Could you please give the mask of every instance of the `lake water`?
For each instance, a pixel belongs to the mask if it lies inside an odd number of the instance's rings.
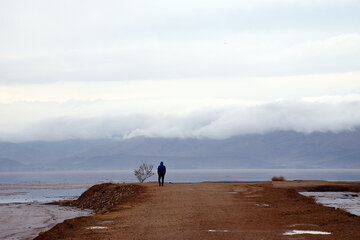
[[[360,169],[193,169],[189,170],[181,169],[168,169],[165,178],[166,182],[191,182],[214,181],[264,181],[269,180],[274,176],[283,176],[288,180],[317,180],[340,181],[360,181]],[[42,172],[0,172],[0,184],[46,184],[69,183],[95,183],[107,181],[122,182],[137,182],[132,170],[114,170],[112,171],[64,171]],[[149,181],[157,181],[156,173]]]
[[[21,189],[0,190],[0,203],[10,203],[17,202],[21,203],[32,202],[49,202],[75,198],[87,189],[77,187],[65,189],[54,189],[50,188],[42,189],[35,189],[30,186],[35,185],[53,184],[70,183],[98,183],[111,181],[116,182],[137,182],[132,170],[115,170],[113,171],[65,171],[43,172],[0,172],[0,184],[23,185],[28,187]],[[220,169],[194,169],[190,170],[168,169],[166,176],[166,182],[191,182],[214,181],[264,181],[269,180],[274,176],[283,176],[288,180],[313,180],[346,181],[360,181],[360,169]],[[156,174],[149,179],[149,181],[157,181]]]
[[[9,203],[29,203],[33,202],[44,203],[65,200],[70,200],[75,199],[84,192],[87,188],[63,189],[55,189],[43,188],[39,189],[29,188],[22,189],[16,189],[0,190],[0,204]]]

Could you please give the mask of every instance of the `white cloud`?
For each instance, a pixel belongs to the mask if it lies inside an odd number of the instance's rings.
[[[233,0],[221,1],[96,1],[4,1],[0,2],[0,84],[23,83],[42,83],[58,81],[116,81],[120,80],[197,78],[218,77],[271,76],[358,71],[360,61],[358,24],[360,20],[356,10],[360,8],[358,1],[289,1],[281,0],[237,1]]]
[[[360,72],[350,72],[346,73],[294,76],[259,78],[212,78],[161,80],[125,81],[118,82],[110,81],[76,82],[59,82],[51,84],[30,84],[0,85],[0,103],[10,103],[22,101],[27,102],[47,102],[62,103],[70,101],[79,101],[86,105],[88,101],[90,106],[97,101],[120,101],[120,103],[104,103],[101,108],[107,109],[113,105],[127,106],[127,111],[140,111],[145,104],[145,109],[168,111],[173,105],[196,106],[201,103],[201,107],[216,106],[226,104],[244,102],[255,103],[280,99],[294,100],[306,97],[331,96],[342,96],[360,93]]]
[[[298,57],[304,57],[308,58],[315,57],[326,57],[348,55],[356,55],[360,53],[360,33],[350,33],[348,34],[342,34],[328,38],[327,39],[310,41],[298,44],[291,47],[285,50],[289,56],[289,58]]]
[[[229,111],[215,119],[211,124],[204,126],[196,131],[196,135],[214,138],[226,138],[243,134],[264,133],[277,130],[291,130],[306,133],[310,133],[316,131],[322,131],[320,132],[331,131],[336,132],[346,130],[350,130],[360,125],[360,101],[356,102],[336,104],[330,104],[326,103],[320,104],[312,104],[301,102],[284,102],[272,103],[251,108],[245,109],[237,109]]]
[[[0,118],[0,125],[2,140],[29,140],[34,139],[51,140],[68,138],[127,137],[143,135],[152,137],[156,136],[171,137],[198,137],[225,138],[236,134],[259,133],[274,130],[292,130],[304,132],[319,131],[338,131],[355,127],[359,124],[360,80],[360,72],[347,73],[264,78],[232,79],[193,79],[133,81],[109,82],[67,82],[63,83],[10,85],[0,86],[0,115],[5,117]]]
[[[253,76],[257,77],[287,75],[300,75],[318,73],[350,72],[360,70],[360,33],[343,34],[321,40],[309,41],[304,43],[288,45],[287,40],[274,40],[267,36],[260,40],[257,35],[235,36],[223,36],[223,39],[215,38],[209,40],[180,43],[159,42],[151,41],[146,43],[142,42],[118,46],[68,50],[63,52],[45,53],[35,56],[25,56],[0,57],[0,83],[6,84],[15,83],[38,83],[72,81],[107,81],[146,80],[161,79],[168,80],[192,78],[241,78]]]
[[[73,104],[68,104],[62,108],[67,109],[62,116],[31,120],[29,119],[21,121],[17,127],[14,122],[11,128],[2,127],[0,132],[1,140],[21,141],[38,140],[58,140],[76,138],[88,139],[103,138],[131,138],[137,136],[175,138],[206,138],[221,139],[244,134],[260,134],[277,130],[290,130],[307,133],[318,131],[330,131],[335,132],[353,129],[360,126],[360,95],[343,97],[337,96],[331,98],[337,101],[324,101],[331,97],[321,98],[321,102],[307,99],[295,101],[280,100],[261,104],[232,104],[214,107],[202,108],[193,111],[183,112],[173,112],[154,113],[150,112],[144,113],[127,113],[115,112],[106,114],[102,113],[93,114],[91,110],[96,111],[96,104],[92,108],[87,105],[88,109],[76,109]]]
[[[171,1],[159,0],[117,1],[113,0],[53,1],[44,0],[24,1],[2,0],[0,4],[0,117],[0,133],[3,139],[25,140],[34,139],[59,139],[75,137],[82,138],[147,136],[224,138],[235,134],[260,133],[276,129],[289,129],[304,132],[349,129],[358,124],[358,95],[360,91],[360,47],[359,18],[360,2],[353,0],[265,0],[243,1],[232,0],[216,1]]]

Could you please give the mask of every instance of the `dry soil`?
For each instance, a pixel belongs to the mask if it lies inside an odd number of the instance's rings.
[[[278,183],[264,182],[183,183],[167,184],[163,187],[159,187],[154,183],[142,184],[145,190],[117,206],[112,211],[104,213],[99,213],[91,217],[86,217],[69,220],[59,224],[49,231],[40,235],[37,239],[77,239],[81,240],[92,239],[188,239],[247,239],[251,240],[280,239],[343,239],[360,239],[360,218],[342,211],[316,204],[312,199],[304,197],[298,194],[296,189],[305,189],[311,187],[333,185],[345,185],[336,183],[295,181]],[[298,235],[283,235],[290,230],[309,230],[332,233],[327,235],[302,234]],[[353,190],[359,189],[359,183],[347,183]]]

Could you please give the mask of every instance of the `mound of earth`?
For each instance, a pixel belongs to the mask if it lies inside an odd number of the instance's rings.
[[[77,200],[64,202],[62,205],[72,206],[84,209],[91,209],[97,212],[106,212],[112,210],[116,206],[126,201],[144,191],[144,187],[139,185],[133,184],[123,184],[107,183],[103,183],[91,187],[80,196]]]

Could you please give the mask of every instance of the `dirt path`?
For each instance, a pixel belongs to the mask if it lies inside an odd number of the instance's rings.
[[[121,210],[103,214],[98,214],[90,219],[78,220],[66,223],[66,228],[61,227],[42,235],[41,239],[183,239],[318,239],[360,239],[360,218],[352,216],[342,211],[323,207],[304,197],[299,196],[295,191],[282,188],[274,188],[268,183],[190,183],[188,184],[167,184],[162,188],[157,187],[156,184],[146,184],[147,188],[146,198],[134,206],[122,206]],[[291,230],[308,230],[329,232],[329,235],[311,235],[307,234],[295,235],[284,235],[284,233]],[[106,227],[104,229],[87,229],[92,226]]]

